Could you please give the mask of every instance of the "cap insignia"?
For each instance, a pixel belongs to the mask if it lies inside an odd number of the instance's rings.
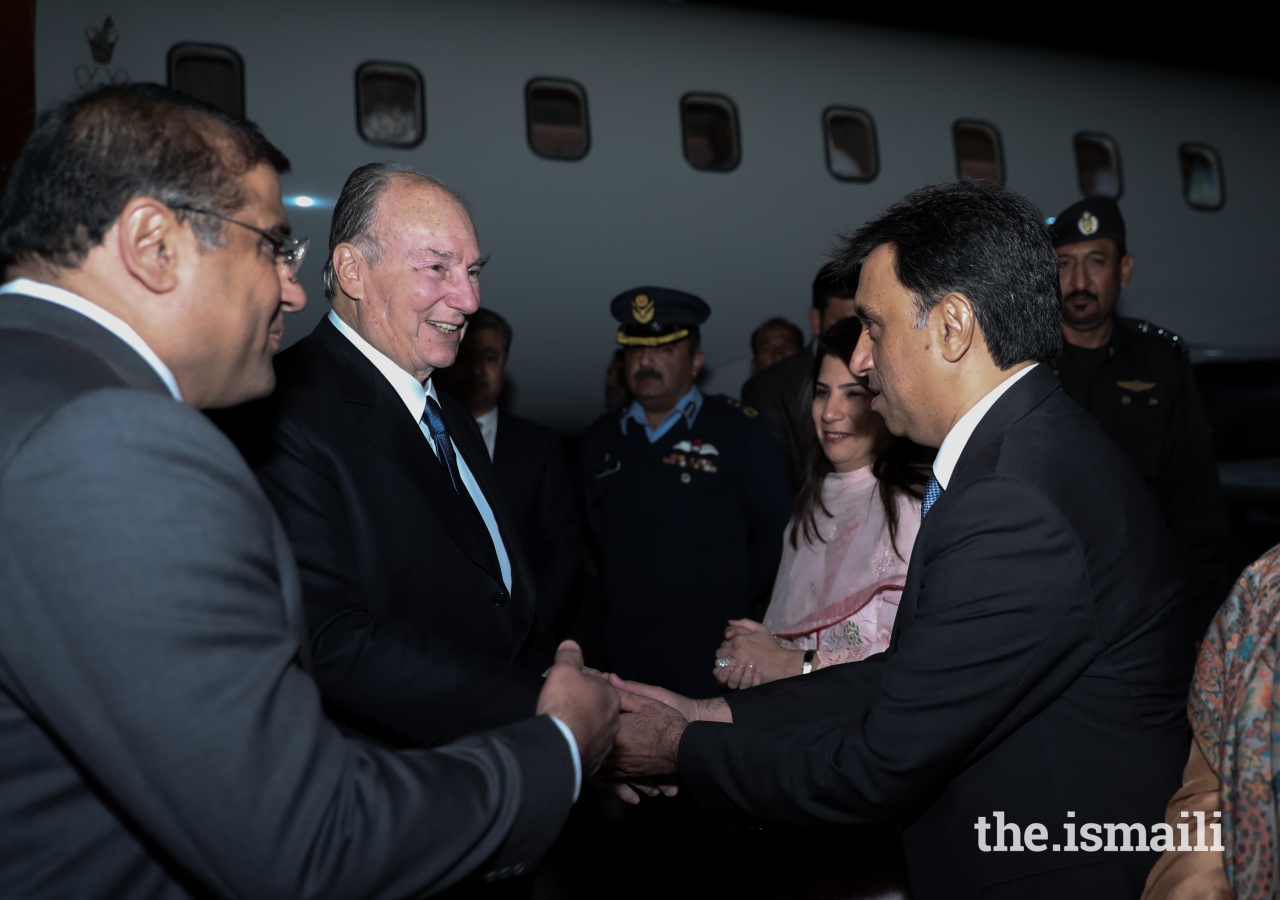
[[[1090,236],[1096,233],[1099,227],[1099,221],[1097,217],[1086,210],[1081,216],[1077,224],[1080,233],[1086,236]]]
[[[653,301],[646,294],[640,293],[632,300],[631,307],[634,320],[641,325],[649,324],[653,319],[655,312],[655,306]]]

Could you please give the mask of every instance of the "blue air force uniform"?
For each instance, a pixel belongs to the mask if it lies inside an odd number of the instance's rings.
[[[727,620],[749,616],[753,604],[767,601],[780,559],[783,535],[793,498],[783,458],[774,438],[755,411],[726,396],[702,394],[695,385],[656,429],[651,428],[638,401],[606,414],[590,426],[583,440],[585,494],[589,519],[601,551],[606,641],[610,668],[623,677],[660,685],[693,697],[713,696],[721,690],[711,673]],[[710,313],[705,304],[687,293],[642,287],[619,297],[614,313],[622,322],[618,343],[666,343],[685,339]],[[653,303],[653,311],[640,310],[641,324],[631,307],[638,296]]]

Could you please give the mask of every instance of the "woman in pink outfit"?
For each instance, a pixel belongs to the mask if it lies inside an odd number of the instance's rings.
[[[853,375],[848,366],[862,329],[858,319],[847,319],[831,327],[817,339],[811,391],[814,432],[808,473],[784,538],[784,550],[770,604],[762,624],[748,619],[731,621],[716,660],[715,674],[719,683],[735,690],[836,664],[852,662],[887,649],[920,519],[920,504],[928,472],[911,461],[920,448],[889,433],[881,416],[870,408],[872,396],[865,379]]]

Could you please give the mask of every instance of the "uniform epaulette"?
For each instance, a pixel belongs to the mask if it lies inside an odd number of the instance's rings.
[[[1178,348],[1184,353],[1189,352],[1186,341],[1179,335],[1170,330],[1140,319],[1119,317],[1119,322],[1126,327],[1152,337],[1159,338]]]
[[[714,399],[723,402],[732,408],[736,409],[746,417],[751,418],[755,418],[759,416],[759,411],[750,406],[745,405],[735,398],[725,395],[705,395],[705,399]]]

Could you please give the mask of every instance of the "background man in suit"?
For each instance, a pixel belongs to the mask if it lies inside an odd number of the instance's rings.
[[[742,403],[757,410],[782,449],[793,491],[798,490],[804,479],[806,459],[805,436],[813,427],[803,396],[814,364],[812,344],[763,370],[757,371],[742,387]],[[835,323],[855,315],[854,296],[857,285],[857,273],[845,274],[831,263],[821,269],[812,285],[812,304],[808,314],[812,335],[816,336]]]
[[[290,239],[278,175],[288,161],[253,125],[154,84],[106,87],[42,115],[13,170],[0,210],[0,256],[8,266],[0,301],[0,812],[0,892],[7,898],[404,897],[442,889],[477,870],[499,878],[530,866],[554,838],[575,795],[577,760],[587,774],[610,741],[614,689],[584,675],[570,644],[548,678],[534,718],[436,750],[394,751],[346,737],[325,718],[309,664],[295,565],[281,526],[241,457],[197,409],[238,403],[269,391],[286,310],[301,309],[306,299],[294,278],[307,244]]]
[[[1074,849],[1086,823],[1161,823],[1164,799],[1177,786],[1186,749],[1185,698],[1192,662],[1185,596],[1173,545],[1150,498],[1127,462],[1088,414],[1065,394],[1047,365],[1060,352],[1060,299],[1054,250],[1036,207],[1000,185],[963,182],[920,189],[856,232],[840,256],[845,268],[863,262],[856,303],[865,329],[850,369],[867,376],[890,431],[939,448],[890,648],[885,654],[698,703],[634,685],[675,704],[684,714],[647,698],[626,698],[616,767],[620,776],[680,774],[693,797],[714,814],[738,814],[789,824],[854,823],[897,818],[902,823],[913,894],[916,898],[1137,897],[1156,854],[1142,851],[1092,855]]]
[[[753,373],[757,374],[782,362],[800,352],[804,346],[803,334],[798,327],[783,317],[774,317],[763,323],[753,331],[750,341],[752,351],[751,368]]]
[[[499,401],[507,385],[506,370],[514,330],[504,317],[484,307],[471,316],[455,364],[440,372],[442,386],[465,406],[479,425],[502,495],[537,583],[537,608],[539,621],[547,628],[562,609],[576,579],[581,561],[579,525],[574,503],[574,493],[558,435],[550,429],[499,409]]]
[[[334,208],[324,278],[333,309],[310,334],[275,359],[279,388],[266,403],[236,414],[229,425],[283,522],[298,559],[316,677],[332,715],[351,727],[393,743],[410,741],[427,746],[529,717],[535,708],[550,653],[536,626],[536,586],[475,421],[448,394],[438,394],[432,374],[453,363],[469,319],[479,308],[482,258],[471,219],[456,196],[428,176],[388,164],[371,164],[352,172]]]

